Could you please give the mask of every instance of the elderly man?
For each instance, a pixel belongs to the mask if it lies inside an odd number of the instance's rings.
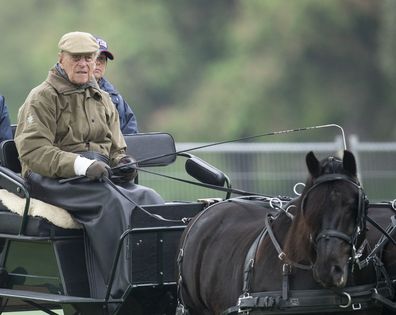
[[[92,297],[103,298],[109,281],[110,271],[120,236],[130,225],[131,213],[136,206],[122,196],[122,193],[137,204],[152,204],[163,203],[162,198],[153,190],[134,184],[132,181],[137,171],[130,167],[121,177],[120,186],[114,186],[102,179],[111,175],[110,167],[126,165],[131,165],[133,158],[125,154],[126,145],[120,130],[118,113],[108,94],[100,89],[93,75],[99,47],[95,38],[91,34],[83,32],[72,32],[63,35],[58,44],[59,52],[58,62],[49,72],[47,79],[41,84],[32,90],[19,111],[15,140],[22,166],[22,172],[31,188],[31,196],[66,209],[84,226],[87,247],[86,258]],[[119,297],[128,286],[130,272],[126,253],[123,251],[111,292],[113,297]],[[77,176],[85,176],[91,181],[81,180],[60,184],[59,178],[70,178]]]
[[[107,42],[101,38],[96,37],[97,42],[99,46],[99,54],[96,60],[96,67],[94,73],[96,79],[100,88],[105,91],[109,93],[112,101],[116,107],[119,114],[120,126],[122,134],[133,134],[138,132],[138,128],[137,124],[136,117],[129,105],[122,96],[108,80],[104,77],[107,68],[108,60],[113,60],[114,56],[109,50]]]

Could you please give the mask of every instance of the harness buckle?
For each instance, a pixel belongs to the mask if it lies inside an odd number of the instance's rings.
[[[359,310],[363,308],[362,307],[360,303],[358,303],[354,304],[356,303],[352,304],[352,308],[355,312],[355,310]]]
[[[284,260],[286,256],[287,255],[283,252],[280,252],[278,256],[278,257],[280,260]]]
[[[187,224],[193,219],[190,217],[185,217],[181,219],[182,223]]]
[[[178,303],[176,310],[175,315],[189,315],[189,312],[182,303]]]
[[[341,308],[345,308],[343,309],[347,308],[352,305],[352,299],[350,294],[346,292],[342,292],[341,294],[347,298],[347,302],[344,304],[340,304],[339,307]]]
[[[394,211],[395,209],[396,211],[396,199],[394,199],[391,203],[391,205]]]
[[[283,264],[282,267],[282,274],[284,275],[288,275],[290,274],[292,270],[292,266],[289,264]]]
[[[251,306],[250,306],[253,300],[254,299],[252,295],[251,295],[247,292],[243,293],[238,299],[238,304],[237,302],[238,310],[238,314],[242,314],[249,315],[251,310],[252,310]]]

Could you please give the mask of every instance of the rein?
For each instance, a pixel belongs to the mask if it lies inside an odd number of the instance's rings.
[[[176,156],[187,152],[229,143],[251,140],[263,137],[287,134],[289,133],[313,130],[315,129],[330,128],[334,127],[340,130],[342,137],[344,150],[347,148],[344,130],[340,125],[334,124],[326,124],[324,125],[319,125],[307,127],[283,130],[277,131],[273,131],[256,135],[212,143],[169,153],[159,155],[146,158],[136,161],[113,167],[111,171],[117,171],[120,169],[127,167],[132,167],[140,171],[189,184],[225,192],[229,195],[232,193],[243,196],[262,196],[268,198],[272,198],[271,196],[250,192],[229,187],[222,187],[214,185],[198,182],[186,180],[143,169],[138,167],[139,163],[145,162],[170,156]],[[173,220],[167,219],[159,215],[152,214],[132,200],[120,191],[110,180],[106,179],[105,181],[124,197],[142,211],[148,215],[158,220],[168,222],[181,222],[185,223],[191,220],[191,218],[184,218],[180,220]],[[82,175],[72,177],[58,180],[60,184],[84,178],[86,177]]]
[[[220,191],[230,193],[232,193],[243,196],[260,196],[269,198],[273,198],[270,196],[266,195],[247,191],[228,187],[224,187],[193,181],[188,180],[175,177],[168,175],[163,174],[156,172],[151,171],[142,168],[136,167],[137,170],[169,179],[202,187]]]

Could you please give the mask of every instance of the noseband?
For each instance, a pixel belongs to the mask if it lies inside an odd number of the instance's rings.
[[[317,244],[319,240],[324,239],[337,238],[342,240],[349,244],[352,248],[352,253],[351,258],[354,259],[354,253],[358,237],[365,229],[365,225],[367,212],[367,208],[368,204],[366,196],[361,185],[353,180],[349,176],[342,174],[326,174],[320,176],[316,179],[303,198],[301,204],[301,210],[304,215],[305,211],[305,203],[308,195],[317,187],[322,184],[337,181],[343,181],[349,183],[358,189],[359,194],[358,201],[358,211],[356,219],[356,222],[353,233],[349,235],[340,231],[332,229],[325,229],[319,232],[314,241],[315,245]]]

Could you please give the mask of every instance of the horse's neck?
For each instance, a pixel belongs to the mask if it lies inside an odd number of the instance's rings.
[[[299,263],[303,262],[308,263],[309,258],[312,257],[312,244],[309,231],[306,225],[304,220],[300,218],[299,213],[299,205],[297,204],[296,213],[292,222],[289,228],[286,233],[284,243],[284,248],[283,248],[287,258],[292,262]]]

